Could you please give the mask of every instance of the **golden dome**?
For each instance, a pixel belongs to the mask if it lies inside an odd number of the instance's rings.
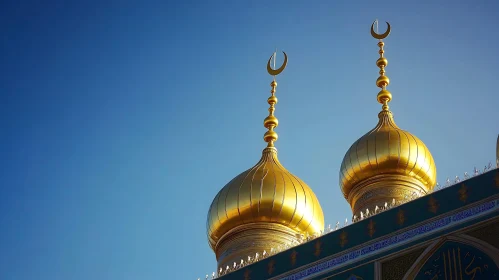
[[[422,141],[412,134],[399,128],[395,123],[391,112],[382,110],[379,114],[379,123],[370,131],[355,142],[346,153],[341,165],[340,176],[340,186],[345,197],[351,206],[353,213],[358,213],[368,208],[371,212],[377,206],[381,207],[386,202],[391,202],[392,200],[401,201],[407,196],[412,196],[414,192],[418,194],[431,192],[436,182],[436,167],[430,151]]]
[[[382,207],[386,202],[391,203],[394,198],[398,203],[414,195],[425,194],[432,191],[436,182],[436,166],[430,151],[422,141],[412,134],[399,128],[395,123],[388,105],[392,98],[391,93],[386,88],[390,81],[385,75],[385,68],[389,62],[383,56],[383,48],[384,44],[381,40],[378,44],[380,56],[376,63],[380,70],[380,76],[375,83],[382,89],[378,94],[377,98],[379,103],[383,104],[382,111],[378,114],[379,122],[374,128],[355,142],[346,153],[342,162],[340,172],[340,184],[342,192],[352,208],[352,212],[356,215],[361,211],[368,209],[372,212],[377,206]]]
[[[275,77],[286,66],[287,58],[285,53],[285,64],[277,70],[270,69],[269,73],[274,76],[274,80],[271,84],[272,88],[268,102],[270,106],[269,115],[264,121],[264,125],[268,130],[264,136],[264,140],[269,143],[263,151],[261,159],[257,164],[235,177],[219,191],[212,203],[208,212],[207,223],[207,233],[210,246],[215,252],[219,267],[232,266],[235,261],[238,265],[241,259],[246,260],[248,256],[255,257],[256,253],[262,254],[264,250],[268,252],[274,249],[299,243],[302,237],[318,233],[324,229],[324,220],[323,213],[317,198],[311,189],[300,179],[284,168],[279,161],[274,143],[278,137],[274,129],[278,125],[278,121],[274,114],[277,99],[274,94],[276,86]]]
[[[261,159],[256,165],[237,176],[221,189],[213,201],[208,213],[207,228],[210,245],[217,255],[217,259],[223,268],[225,263],[231,264],[234,260],[238,263],[241,258],[245,259],[249,255],[254,256],[256,252],[270,251],[271,248],[292,244],[298,241],[297,234],[312,235],[324,229],[324,220],[323,213],[317,198],[311,189],[300,179],[291,173],[282,166],[277,157],[277,150],[271,146],[263,150]]]

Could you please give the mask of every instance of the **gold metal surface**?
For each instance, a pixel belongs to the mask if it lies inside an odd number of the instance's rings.
[[[440,205],[439,204],[437,200],[432,196],[431,195],[428,201],[428,210],[433,213],[436,214],[438,211]]]
[[[290,253],[290,257],[291,265],[294,266],[295,266],[297,260],[298,252],[297,254],[296,250],[293,250],[291,254]]]
[[[268,271],[267,269],[268,275],[270,275],[274,272],[275,268],[275,260],[270,260],[267,267],[268,267]]]
[[[496,147],[496,167],[499,168],[499,135],[498,135]]]
[[[353,213],[357,215],[361,211],[365,212],[367,208],[372,212],[376,206],[380,206],[395,199],[397,201],[402,201],[407,197],[416,194],[425,194],[431,192],[436,182],[436,167],[430,151],[422,141],[412,134],[399,128],[395,123],[392,113],[389,109],[388,103],[392,100],[392,94],[386,89],[390,81],[386,74],[385,68],[388,64],[388,60],[384,56],[384,43],[381,39],[386,38],[390,32],[390,26],[388,22],[388,31],[381,35],[375,33],[372,24],[371,31],[373,37],[380,40],[378,44],[380,57],[375,63],[380,69],[376,84],[381,90],[377,96],[377,101],[382,104],[382,109],[378,116],[379,120],[376,127],[354,142],[345,155],[341,165],[340,174],[340,186],[345,197],[351,206]]]
[[[403,225],[406,219],[405,214],[405,212],[401,209],[400,208],[397,214],[397,223],[401,226]]]
[[[300,179],[285,169],[279,161],[274,143],[277,139],[277,134],[274,130],[278,125],[278,121],[274,114],[277,99],[275,95],[276,83],[275,76],[283,70],[287,62],[287,57],[285,53],[285,63],[275,72],[268,72],[274,74],[274,80],[271,84],[271,95],[268,99],[269,107],[269,115],[264,121],[264,125],[268,130],[264,136],[264,140],[268,143],[262,154],[260,161],[254,166],[237,176],[221,189],[214,199],[208,212],[207,223],[207,233],[209,242],[216,255],[219,267],[224,267],[249,256],[254,256],[257,252],[262,253],[265,249],[268,253],[273,248],[299,244],[302,235],[312,235],[324,230],[324,218],[322,210],[317,198],[311,189]]]
[[[340,237],[340,241],[339,243],[342,248],[348,243],[348,235],[346,231],[342,231],[342,232],[339,237]]]
[[[250,274],[251,274],[251,270],[247,269],[246,268],[244,276],[245,278],[243,279],[248,280],[250,280],[251,279]]]
[[[380,40],[384,39],[390,34],[391,30],[390,24],[387,22],[386,22],[388,27],[386,32],[382,34],[377,34],[374,30],[374,24],[378,24],[377,20],[375,21],[374,21],[371,27],[371,35],[375,38]]]
[[[368,231],[368,235],[372,238],[372,237],[376,231],[375,223],[372,218],[367,227]]]
[[[314,247],[315,248],[314,255],[315,257],[319,257],[322,251],[322,243],[319,238],[319,240],[316,241]]]
[[[274,147],[274,142],[278,140],[278,135],[274,130],[278,125],[278,120],[274,115],[275,108],[275,104],[277,104],[278,100],[275,96],[276,89],[277,85],[277,83],[274,79],[270,84],[272,88],[271,91],[271,95],[268,99],[267,101],[270,106],[268,110],[269,112],[269,116],[264,119],[264,125],[268,130],[264,135],[264,141],[268,143],[267,147]]]
[[[275,61],[275,57],[276,53],[275,53],[270,57],[268,62],[267,65],[267,70],[270,75],[275,76],[279,74],[284,70],[287,65],[288,60],[287,55],[283,50],[284,57],[284,61],[281,67],[277,69],[272,69],[270,63],[273,57]]]
[[[289,172],[282,166],[277,157],[277,150],[273,148],[267,148],[263,151],[261,160],[253,167],[237,176],[232,180],[217,194],[210,208],[208,220],[208,231],[212,248],[215,248],[217,242],[230,230],[240,225],[261,222],[274,222],[284,225],[302,233],[316,233],[323,228],[323,214],[315,194],[304,182]]]
[[[461,187],[458,192],[459,198],[463,203],[466,203],[469,193],[468,192],[468,188],[463,182],[461,186]]]

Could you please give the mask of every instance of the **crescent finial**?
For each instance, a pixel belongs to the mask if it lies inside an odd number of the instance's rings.
[[[387,22],[386,22],[388,27],[387,28],[386,32],[382,34],[377,34],[374,30],[374,24],[378,21],[374,21],[371,27],[371,35],[376,39],[377,39],[381,40],[385,38],[390,34],[391,28],[389,23]]]
[[[281,67],[277,69],[272,69],[271,64],[270,66],[271,61],[275,54],[272,55],[269,60],[267,66],[267,70],[270,75],[275,76],[281,73],[285,68],[287,64],[288,58],[287,60],[287,55],[283,50],[284,57],[284,61]]]

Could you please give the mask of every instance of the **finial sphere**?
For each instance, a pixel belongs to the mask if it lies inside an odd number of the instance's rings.
[[[267,65],[267,70],[270,75],[275,76],[281,73],[285,68],[287,64],[287,60],[288,61],[286,53],[283,50],[284,57],[284,61],[281,67],[275,70],[271,68],[270,63],[272,59],[274,56],[274,54],[270,57]]]
[[[376,22],[376,21],[372,23],[371,30],[371,35],[376,39],[377,39],[381,40],[385,38],[390,34],[391,28],[389,23],[387,22],[386,22],[388,27],[387,28],[386,32],[382,34],[377,34],[374,30],[374,25]]]

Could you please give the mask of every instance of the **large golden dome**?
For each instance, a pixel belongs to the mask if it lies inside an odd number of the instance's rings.
[[[268,99],[270,115],[264,120],[264,125],[268,130],[264,136],[264,140],[269,143],[263,151],[261,159],[256,165],[238,175],[221,189],[214,199],[208,212],[207,223],[207,233],[210,246],[215,252],[219,267],[232,266],[234,262],[239,264],[241,259],[246,260],[248,256],[255,257],[256,253],[261,254],[265,251],[269,252],[273,249],[300,243],[301,237],[318,233],[324,229],[324,220],[323,213],[317,198],[311,189],[300,179],[284,168],[279,161],[274,143],[278,137],[274,129],[278,125],[278,121],[274,114],[277,99],[274,94],[276,86],[275,76],[283,70],[287,61],[286,53],[284,66],[276,70],[271,69],[268,63],[269,74],[274,75],[274,80],[271,84],[272,88],[271,95]]]
[[[324,220],[323,213],[317,198],[311,189],[300,179],[291,173],[282,166],[277,157],[277,150],[272,147],[264,148],[261,159],[256,165],[237,176],[219,191],[212,203],[208,213],[207,228],[210,245],[217,255],[217,259],[222,267],[226,263],[230,264],[235,260],[238,264],[240,259],[245,259],[249,255],[254,256],[256,252],[270,251],[271,248],[292,244],[298,241],[297,234],[312,235],[324,229]]]
[[[383,44],[382,40],[378,43],[380,56],[376,63],[380,70],[380,76],[375,83],[382,89],[378,94],[377,98],[379,103],[383,104],[382,111],[378,114],[379,120],[377,125],[353,144],[346,153],[342,162],[340,172],[340,184],[342,192],[352,208],[352,212],[356,215],[367,209],[372,213],[376,206],[382,207],[386,202],[391,203],[394,198],[397,203],[411,197],[432,192],[436,182],[436,166],[430,151],[422,141],[412,134],[399,128],[394,121],[392,113],[389,109],[388,104],[392,99],[392,95],[386,88],[390,81],[385,74],[385,68],[388,62],[384,56]]]

